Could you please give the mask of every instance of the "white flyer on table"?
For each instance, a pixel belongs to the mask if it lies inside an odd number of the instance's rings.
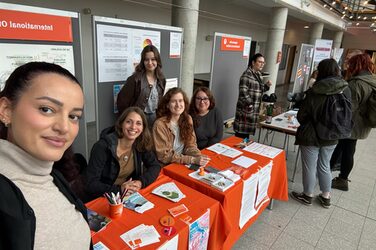
[[[255,142],[254,142],[247,146],[248,147],[243,148],[243,150],[270,158],[272,158],[272,159],[284,150],[280,149],[266,145]]]
[[[268,193],[268,188],[270,183],[272,167],[273,166],[273,162],[271,160],[271,162],[266,165],[266,166],[259,170],[258,181],[258,193],[256,203],[255,205],[257,209],[265,200],[269,200]]]
[[[242,228],[249,220],[251,218],[258,212],[255,208],[255,204],[257,188],[258,176],[258,172],[254,174],[249,178],[243,182],[243,189],[241,205],[239,224],[239,227]]]
[[[177,250],[178,248],[178,244],[179,236],[177,233],[176,236],[175,236],[171,239],[167,241],[161,246],[156,250]]]
[[[233,148],[230,147],[224,144],[220,143],[217,143],[213,145],[207,148],[205,148],[218,154],[219,154],[232,158],[234,158],[242,154],[242,152]]]
[[[257,162],[258,161],[251,158],[245,156],[241,156],[232,161],[232,163],[242,167],[244,168],[248,168],[253,165],[253,164]]]

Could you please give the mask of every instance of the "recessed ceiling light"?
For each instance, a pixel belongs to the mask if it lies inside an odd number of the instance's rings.
[[[332,4],[333,5],[337,2],[335,1],[333,1]]]
[[[363,16],[363,20],[366,20],[367,19],[366,15],[364,18]]]
[[[353,15],[352,15],[348,18],[352,19],[353,17]]]
[[[331,8],[330,6],[330,10],[333,10],[332,6]]]
[[[306,26],[305,24],[304,29],[309,29],[310,28],[307,24]]]
[[[360,23],[358,23],[360,22],[356,23],[356,26],[359,26]]]

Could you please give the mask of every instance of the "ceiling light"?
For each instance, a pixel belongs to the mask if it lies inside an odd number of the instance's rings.
[[[345,19],[343,18],[347,15],[342,15],[341,19]]]
[[[374,23],[373,23],[369,26],[372,27],[374,26]]]
[[[325,9],[327,6],[327,4],[322,5],[324,6]]]
[[[367,19],[366,15],[364,18],[363,16],[363,20],[366,20]]]
[[[330,10],[333,10],[332,6],[331,8],[330,6]]]
[[[337,2],[335,1],[333,1],[332,4],[333,5]]]
[[[346,12],[347,11],[343,11],[342,14],[345,14]]]
[[[360,14],[357,18],[358,19],[362,18],[361,17]]]
[[[348,18],[352,19],[353,17],[353,15],[349,15],[351,16]]]
[[[355,26],[359,26],[359,22],[355,24],[357,25]]]
[[[346,11],[348,8],[348,6],[346,6],[345,9]]]
[[[310,26],[306,25],[305,24],[304,29],[309,29],[309,27]]]

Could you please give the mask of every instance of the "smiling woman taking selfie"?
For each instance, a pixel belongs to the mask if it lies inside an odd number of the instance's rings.
[[[86,209],[70,190],[66,182],[60,173],[52,168],[54,161],[58,161],[77,136],[79,128],[79,119],[82,115],[84,101],[82,89],[77,80],[69,71],[57,65],[43,62],[31,62],[17,68],[10,76],[6,82],[5,87],[0,94],[0,187],[2,194],[0,198],[0,208],[2,232],[0,236],[0,249],[90,249],[90,231],[86,220]]]

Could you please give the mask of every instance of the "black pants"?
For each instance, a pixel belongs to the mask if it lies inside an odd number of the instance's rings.
[[[340,164],[340,172],[339,177],[343,179],[347,179],[353,167],[354,161],[354,155],[355,153],[357,140],[353,139],[343,139],[338,141],[338,143],[332,155],[330,162],[331,166],[332,166],[337,162],[341,163]]]

